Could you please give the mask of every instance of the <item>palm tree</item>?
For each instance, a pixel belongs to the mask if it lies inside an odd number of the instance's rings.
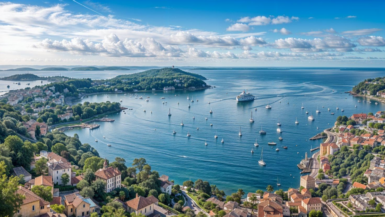
[[[251,205],[252,209],[252,213],[254,213],[254,210],[255,204],[257,200],[257,198],[255,194],[253,194],[250,198],[251,203],[252,201],[252,207]]]
[[[238,189],[237,195],[238,194],[242,199],[242,197],[245,193],[242,189]]]
[[[266,189],[268,192],[273,192],[274,190],[273,186],[269,185],[268,185]]]

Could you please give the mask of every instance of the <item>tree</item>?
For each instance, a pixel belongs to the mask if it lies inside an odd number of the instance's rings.
[[[95,179],[95,175],[93,171],[91,170],[93,169],[87,169],[83,176],[84,176],[84,179],[82,180],[86,180],[90,185]]]
[[[64,213],[65,209],[64,205],[60,205],[54,204],[50,206],[51,209],[58,213]]]
[[[139,171],[142,171],[144,166],[147,165],[146,160],[147,159],[141,158],[137,159],[134,159],[133,163],[132,165],[136,167]]]
[[[97,212],[93,212],[92,214],[91,212],[91,217],[99,217],[99,216]]]
[[[255,194],[253,194],[250,198],[250,200],[252,204],[251,209],[252,207],[252,213],[254,213],[254,208],[258,199],[257,198]]]
[[[218,210],[218,214],[217,212],[218,217],[222,217],[226,215],[226,212],[224,210],[220,210],[219,212]]]
[[[105,181],[101,180],[102,179],[98,179],[94,181],[91,185],[92,189],[94,190],[95,194],[96,197],[103,198],[103,196],[106,184]]]
[[[158,198],[158,191],[154,189],[151,189],[149,192],[148,196],[152,196],[151,195],[155,197],[156,198]]]
[[[68,184],[66,183],[69,183],[69,175],[67,173],[63,173],[61,177],[62,183],[64,186]]]
[[[53,187],[47,186],[46,186],[38,185],[40,186],[34,185],[31,190],[37,195],[42,198],[46,201],[50,202],[51,200],[52,202],[53,196],[51,192],[52,188]]]
[[[185,181],[183,182],[183,186],[189,187],[193,187],[194,183],[190,180]]]
[[[36,161],[34,170],[35,170],[36,175],[44,175],[46,173],[47,169],[47,159],[45,158],[40,158],[40,159]]]
[[[38,124],[35,129],[35,138],[39,138],[41,134],[40,130],[40,126]]]
[[[89,183],[85,180],[84,179],[80,181],[76,186],[77,189],[80,190],[81,190],[86,187],[89,187]]]
[[[375,207],[376,212],[381,212],[381,209],[382,205],[383,204],[379,203],[376,205],[376,209]]]
[[[269,185],[268,185],[266,189],[268,192],[273,192],[274,190],[273,186]]]
[[[323,215],[324,214],[320,211],[313,210],[309,212],[309,217],[322,217]]]
[[[262,190],[258,190],[255,192],[261,196],[259,197],[262,197],[264,193]]]
[[[89,187],[85,187],[80,191],[80,195],[81,195],[86,198],[92,198],[94,196],[94,192],[93,188]]]
[[[7,169],[4,161],[0,161],[0,202],[1,200],[0,207],[0,216],[14,216],[14,215],[20,208],[21,204],[23,204],[23,200],[25,197],[21,194],[16,194],[16,193],[18,189],[19,182],[19,178],[13,176],[8,179],[5,173]]]
[[[120,191],[119,193],[119,197],[121,201],[125,201],[124,200],[126,196],[124,191]]]
[[[376,204],[375,200],[373,199],[371,200],[369,200],[368,204],[372,206],[375,206]]]
[[[165,203],[166,201],[166,197],[164,193],[161,193],[158,197],[158,198],[161,203]]]
[[[103,167],[104,159],[103,159],[99,157],[95,156],[93,157],[89,157],[91,158],[86,159],[83,169],[85,172],[87,169],[91,169],[94,173],[95,172],[99,169]]]
[[[53,146],[52,146],[51,150],[55,153],[59,155],[61,155],[59,154],[63,151],[67,151],[67,149],[64,144],[60,143],[57,143]]]

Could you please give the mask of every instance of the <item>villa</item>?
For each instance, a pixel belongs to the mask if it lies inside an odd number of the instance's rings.
[[[174,183],[170,181],[169,182],[169,177],[165,175],[162,175],[159,179],[161,182],[161,192],[166,193],[170,195],[171,195],[172,185],[173,187]]]
[[[95,174],[96,178],[104,180],[106,182],[106,186],[105,190],[107,193],[112,191],[117,188],[120,188],[121,186],[121,173],[118,168],[110,167],[108,167],[107,162],[107,160],[105,160],[103,166],[103,168],[96,171]]]

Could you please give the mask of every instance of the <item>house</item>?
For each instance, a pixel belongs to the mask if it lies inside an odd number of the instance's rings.
[[[172,187],[174,184],[173,182],[169,181],[169,177],[165,175],[162,175],[159,179],[161,182],[161,187],[160,185],[161,191],[161,192],[166,193],[171,195]]]
[[[19,167],[17,167],[13,168],[13,169],[15,176],[16,176],[20,177],[18,176],[23,175],[24,177],[24,181],[27,182],[31,180],[32,179],[32,175],[28,172],[21,166]]]
[[[58,189],[54,190],[54,186],[52,177],[50,176],[40,176],[33,179],[32,179],[24,185],[24,186],[30,190],[34,187],[32,186],[38,186],[51,187],[51,192],[53,196],[60,196],[57,194],[59,193]],[[56,192],[56,195],[55,194]]]
[[[363,113],[359,114],[353,114],[351,117],[351,119],[355,121],[357,123],[358,123],[362,124],[362,120],[363,121],[367,119],[367,114]]]
[[[108,193],[109,192],[110,192],[116,188],[120,188],[121,186],[121,173],[118,168],[110,167],[108,167],[107,162],[107,160],[105,160],[103,166],[103,168],[96,171],[95,174],[96,178],[104,180],[106,183],[105,191]]]
[[[373,182],[378,181],[383,177],[385,177],[385,169],[380,167],[375,167],[372,171],[368,178],[368,183],[372,183]]]
[[[250,200],[252,199],[249,199],[253,196],[255,196],[257,199],[258,201],[260,198],[259,194],[255,193],[251,193],[251,192],[247,194],[247,196],[246,201],[251,202],[254,202]]]
[[[312,198],[307,198],[302,201],[301,206],[305,208],[306,212],[308,213],[313,210],[320,211],[322,210],[322,202],[320,198],[318,197],[314,197]]]
[[[358,208],[358,210],[365,210],[370,207],[368,203],[370,199],[364,195],[350,195],[348,199],[354,206]]]
[[[217,205],[217,207],[221,208],[219,209],[224,209],[225,203],[226,202],[221,201],[214,197],[210,197],[210,198],[205,201],[207,201]]]
[[[54,162],[56,163],[48,163],[48,172],[53,179],[53,182],[61,185],[62,183],[63,185],[62,179],[62,175],[64,174],[68,174],[69,180],[67,184],[67,185],[71,185],[71,175],[72,171],[71,164],[67,162],[65,163],[58,163]]]
[[[30,134],[31,138],[36,139],[35,134],[37,126],[41,127],[40,128],[40,135],[41,135],[45,136],[48,131],[48,125],[45,123],[41,123],[34,121],[27,121],[29,122],[25,122],[24,125],[27,129],[27,132]]]
[[[235,210],[229,212],[225,215],[223,216],[226,217],[246,217],[248,216],[248,212],[247,209],[243,209],[238,208],[234,209]]]
[[[239,208],[239,203],[238,203],[234,201],[228,201],[228,202],[224,204],[224,208],[222,208],[226,211],[231,211],[235,209],[235,208]]]
[[[331,155],[332,155],[339,150],[339,148],[336,143],[322,143],[320,146],[320,157]]]
[[[356,182],[354,182],[352,188],[360,188],[365,190],[366,188],[367,187],[363,184]]]
[[[19,210],[15,214],[14,216],[33,217],[41,215],[46,213],[50,211],[50,203],[41,198],[31,191],[21,186],[19,186],[17,192],[15,193],[20,194],[24,196],[24,198]]]
[[[133,199],[126,202],[127,210],[128,212],[133,213],[133,212],[137,215],[142,214],[146,216],[149,216],[154,213],[154,210],[155,206],[158,202],[158,201],[154,196],[150,196],[146,198],[141,196],[138,196],[138,194],[135,195],[137,196]]]
[[[265,199],[258,204],[258,216],[261,217],[283,217],[283,209],[281,205],[274,201],[269,199]]]
[[[313,197],[311,195],[311,193],[308,189],[304,188],[301,190],[301,196],[302,194],[304,199]]]
[[[302,176],[300,182],[300,186],[302,186],[307,189],[315,189],[315,179],[312,177],[308,175],[304,176]]]
[[[58,119],[59,118],[62,120],[69,120],[72,116],[73,118],[73,114],[71,113],[64,113],[66,114],[58,115]]]
[[[78,192],[70,194],[64,196],[65,200],[64,204],[65,206],[65,213],[69,216],[90,216],[92,212],[97,212],[99,208],[94,202],[94,201],[89,198],[85,198],[81,196]]]
[[[72,186],[76,186],[82,179],[83,181],[84,176],[83,178],[83,175],[76,176],[72,175],[71,180],[71,182]]]

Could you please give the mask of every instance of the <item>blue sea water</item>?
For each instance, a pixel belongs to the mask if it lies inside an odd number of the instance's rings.
[[[277,178],[281,184],[280,189],[286,190],[290,187],[299,187],[300,171],[296,166],[307,152],[310,157],[310,149],[320,145],[321,141],[309,141],[309,138],[331,126],[339,115],[350,116],[355,113],[385,110],[383,105],[365,101],[358,104],[357,99],[343,92],[351,90],[354,85],[367,78],[385,76],[385,71],[341,71],[337,69],[300,69],[282,70],[275,70],[187,70],[208,77],[207,83],[217,88],[191,92],[170,92],[138,93],[136,98],[129,94],[104,94],[91,96],[82,100],[92,102],[113,101],[117,102],[122,100],[122,106],[134,109],[121,113],[112,114],[107,117],[115,119],[115,123],[102,123],[99,129],[91,131],[87,129],[76,129],[65,132],[72,137],[76,132],[83,143],[89,143],[99,151],[101,157],[113,161],[115,157],[123,157],[129,166],[134,158],[145,158],[150,165],[161,174],[166,174],[178,184],[186,180],[204,179],[228,193],[234,192],[240,188],[247,192],[254,192],[258,189],[264,189],[270,184],[277,188]],[[257,97],[256,101],[245,103],[237,103],[235,97],[245,89]],[[95,79],[111,77],[102,72],[93,72],[91,78]],[[262,167],[258,165],[262,148],[266,166]],[[308,122],[306,110],[316,118],[313,122]],[[282,134],[276,133],[277,121],[282,124]],[[258,133],[261,127],[268,133],[263,136]],[[251,111],[255,120],[252,125],[249,121]],[[272,141],[277,142],[277,146],[268,146],[267,143]],[[256,148],[253,145],[256,139],[260,146]],[[272,106],[271,110],[264,109],[267,104]],[[237,136],[241,127],[243,137]],[[168,117],[168,109],[171,109],[172,116]],[[196,102],[192,103],[187,99],[188,96]],[[283,145],[288,146],[288,150],[282,149]],[[284,141],[277,141],[280,135]],[[316,114],[317,107],[322,113]],[[133,73],[133,71],[113,73]],[[177,131],[176,135],[172,135],[173,130]],[[218,135],[218,140],[214,139],[214,135]],[[299,124],[294,124],[297,117]],[[179,126],[183,120],[184,127]],[[191,134],[190,138],[186,137],[187,133]],[[222,137],[226,143],[221,144]],[[255,154],[250,154],[253,148]],[[149,103],[145,100],[149,96]],[[302,102],[305,109],[301,109]],[[274,151],[278,147],[280,152]],[[212,110],[213,114],[208,113]]]

